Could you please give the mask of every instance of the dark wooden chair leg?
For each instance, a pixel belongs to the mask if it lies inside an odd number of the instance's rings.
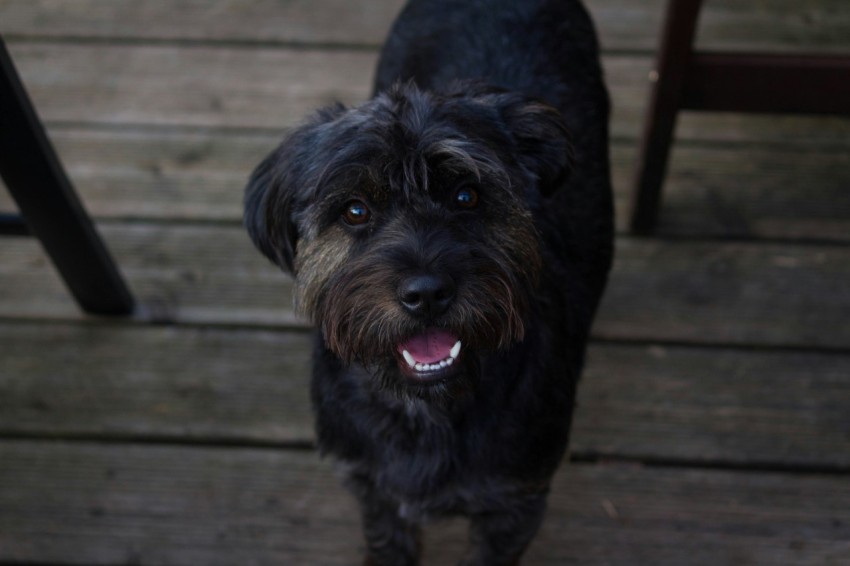
[[[654,231],[657,222],[662,183],[665,175],[670,148],[685,79],[692,53],[697,22],[702,0],[669,0],[662,32],[662,40],[652,76],[653,83],[643,131],[632,197],[632,209],[630,215],[630,228],[633,233],[647,235]]]
[[[707,53],[696,51],[692,57],[680,104],[683,109],[691,110],[760,113],[850,115],[850,56],[842,55],[793,54],[785,53],[772,54],[711,52]]]
[[[80,306],[87,312],[103,315],[126,315],[133,311],[134,301],[70,183],[18,76],[4,42],[0,38],[0,174],[17,204],[30,232],[38,238]]]

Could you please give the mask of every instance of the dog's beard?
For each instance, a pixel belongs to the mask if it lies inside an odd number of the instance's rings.
[[[389,268],[386,262],[366,255],[334,273],[312,302],[312,317],[321,330],[327,347],[348,365],[356,363],[366,368],[380,389],[401,398],[417,398],[446,405],[474,391],[479,381],[479,357],[521,341],[525,332],[525,321],[533,290],[536,273],[527,266],[521,269],[505,257],[479,256],[468,257],[463,263],[463,272],[456,275],[459,282],[456,300],[445,313],[430,321],[410,316],[399,303],[396,293],[398,270]],[[460,344],[460,354],[455,356],[457,364],[445,371],[438,371],[436,379],[416,379],[409,363],[403,355],[401,345],[415,337],[435,330],[456,337]]]

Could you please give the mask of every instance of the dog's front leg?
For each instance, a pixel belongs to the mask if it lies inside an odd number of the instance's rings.
[[[400,516],[398,504],[382,494],[367,480],[356,478],[349,478],[348,484],[356,496],[360,504],[363,530],[367,545],[367,555],[364,561],[364,566],[414,566],[418,564],[421,547],[420,529],[418,525]]]
[[[368,501],[361,501],[361,508],[364,534],[367,542],[368,552],[364,564],[368,566],[413,566],[418,564],[421,545],[420,540],[420,530],[418,526],[400,517],[398,513],[398,507],[387,501],[376,497]]]
[[[497,511],[489,511],[472,514],[470,518],[471,549],[467,557],[460,566],[513,566],[519,564],[519,560],[542,523],[546,507],[546,492],[524,497],[513,505]]]

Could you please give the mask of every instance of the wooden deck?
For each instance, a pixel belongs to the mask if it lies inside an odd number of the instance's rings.
[[[0,239],[0,564],[187,565],[356,564],[363,550],[354,505],[314,451],[307,388],[307,327],[291,313],[290,283],[254,251],[240,224],[241,189],[250,170],[290,126],[312,108],[336,99],[354,103],[367,97],[377,49],[402,0],[189,0],[0,0],[0,30],[72,178],[142,306],[131,320],[105,320],[81,316],[36,242],[25,237]],[[571,462],[557,476],[547,519],[524,564],[709,565],[850,564],[850,119],[686,114],[679,123],[658,238],[637,239],[621,233],[610,287],[596,325],[576,419]],[[588,0],[605,46],[604,62],[615,107],[612,143],[619,218],[623,219],[663,0]],[[712,0],[707,2],[699,42],[705,47],[850,53],[850,14],[845,0]],[[453,522],[428,530],[426,564],[450,564],[463,550],[464,524]],[[0,190],[0,209],[15,208]]]

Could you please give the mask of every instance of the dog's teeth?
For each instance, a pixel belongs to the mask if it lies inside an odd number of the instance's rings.
[[[410,368],[414,368],[417,364],[415,360],[412,356],[407,350],[403,350],[402,353],[403,356]]]
[[[453,364],[460,352],[461,348],[461,342],[459,339],[451,349],[447,358],[433,363],[427,363],[417,362],[410,352],[404,349],[401,352],[404,359],[410,368],[420,372],[441,370]]]

